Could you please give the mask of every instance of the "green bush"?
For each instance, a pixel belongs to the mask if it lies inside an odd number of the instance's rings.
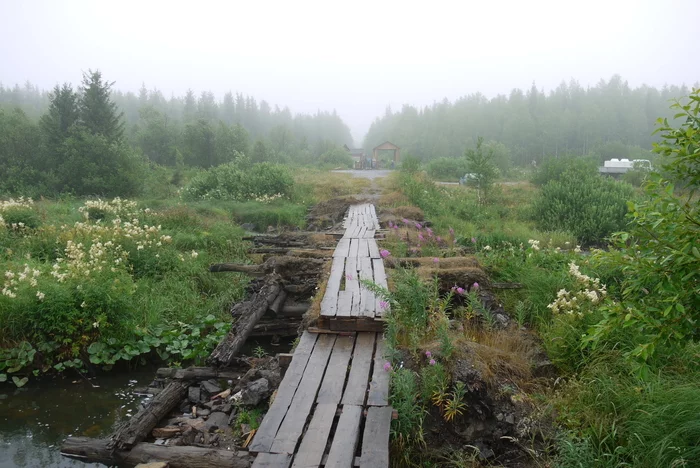
[[[320,157],[320,161],[323,166],[331,167],[334,168],[338,167],[351,168],[353,167],[353,158],[343,149],[337,147],[323,153]]]
[[[546,160],[535,172],[532,179],[532,183],[538,185],[543,186],[551,181],[560,180],[568,173],[583,177],[591,176],[598,173],[598,164],[596,160],[592,158],[582,157],[562,157],[564,158],[550,159]]]
[[[233,163],[224,164],[198,174],[191,181],[183,190],[182,195],[185,200],[203,200],[216,199],[241,201],[255,199],[266,201],[272,197],[288,197],[291,193],[294,183],[290,170],[285,166],[269,163],[256,164],[249,168]]]
[[[547,231],[564,230],[570,231],[580,241],[587,244],[599,242],[614,232],[622,229],[626,226],[627,201],[631,200],[634,194],[633,188],[628,184],[595,175],[586,174],[574,171],[565,171],[558,179],[549,181],[542,189],[541,195],[535,202],[533,208],[534,216],[539,228]]]
[[[10,227],[14,225],[21,226],[32,229],[38,228],[41,224],[41,219],[35,210],[31,207],[19,206],[14,206],[4,210],[0,213],[6,225]]]
[[[433,179],[443,181],[457,181],[468,172],[468,165],[465,158],[438,158],[438,159],[431,160],[427,166],[427,172]]]

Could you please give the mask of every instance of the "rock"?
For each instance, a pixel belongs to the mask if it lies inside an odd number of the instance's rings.
[[[228,422],[229,416],[222,412],[212,412],[206,422],[201,429],[204,431],[213,432],[217,430],[224,430],[229,429]]]
[[[188,388],[188,398],[189,402],[197,404],[196,403],[201,403],[201,392],[200,387],[192,387],[192,386]]]
[[[241,404],[254,406],[261,402],[265,398],[269,397],[270,392],[268,379],[261,378],[246,385],[242,390]]]
[[[150,463],[142,463],[135,466],[135,468],[168,468],[169,464],[165,462],[152,462]]]
[[[487,460],[494,457],[495,455],[494,451],[486,445],[484,443],[480,442],[476,441],[478,442],[473,443],[473,446],[477,448],[479,452],[479,459],[483,460]]]
[[[159,438],[166,439],[170,438],[178,434],[182,431],[180,427],[174,426],[166,426],[168,427],[154,428],[152,434],[155,438]]]
[[[213,380],[209,380],[201,382],[200,387],[203,392],[205,392],[211,396],[219,393],[222,391],[217,381]]]
[[[515,419],[513,414],[508,414],[505,418],[505,422],[512,425],[515,423]]]
[[[554,364],[548,359],[544,358],[535,364],[533,370],[533,375],[536,377],[541,377],[552,378],[557,375],[557,370]]]
[[[197,412],[198,415],[203,417],[205,416],[209,416],[211,412],[211,410],[207,409],[199,409]]]

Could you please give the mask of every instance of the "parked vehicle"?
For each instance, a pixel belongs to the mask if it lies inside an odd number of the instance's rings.
[[[630,171],[635,170],[649,171],[653,170],[650,160],[640,159],[633,160],[625,159],[618,159],[614,158],[604,162],[603,166],[599,168],[599,173],[614,176],[624,174]]]

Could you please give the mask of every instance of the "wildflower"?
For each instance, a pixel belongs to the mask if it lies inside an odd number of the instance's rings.
[[[464,288],[460,287],[457,287],[456,291],[458,295],[463,295],[465,291]]]
[[[472,289],[477,290],[475,289],[479,289],[479,287],[480,287],[478,282],[474,282],[472,286]]]
[[[39,291],[37,291],[36,296],[40,301],[43,301],[45,294]]]
[[[433,234],[433,232],[431,228],[430,228],[426,228],[426,231],[431,238]]]
[[[393,222],[391,221],[390,220],[388,224],[389,228],[393,228],[394,226]]]
[[[420,223],[416,222],[415,225],[416,228],[420,230],[421,228],[422,230],[422,225]]]
[[[574,250],[575,253],[579,253],[581,252],[581,248],[580,245],[577,245]]]
[[[192,250],[191,252],[191,256],[192,258],[196,258],[198,257],[198,253],[196,251]]]
[[[83,301],[80,306],[81,308],[85,308],[87,305],[85,301]]]
[[[471,242],[475,244],[477,241],[475,237],[472,237],[471,240]]]
[[[382,258],[386,258],[390,256],[391,254],[388,250],[384,249],[380,251],[380,255]]]
[[[437,236],[436,239],[437,242],[440,243],[442,242],[442,238],[439,236]]]
[[[438,262],[439,264],[439,259],[438,257],[434,257],[433,259],[433,263],[437,264]]]
[[[432,356],[431,350],[430,352],[429,350],[425,352],[426,357],[430,359]]]
[[[404,219],[403,217],[402,222],[407,225],[409,224],[409,220],[405,218]]]
[[[95,322],[94,321],[92,325],[93,327],[94,328],[99,328],[100,324],[99,320]]]
[[[482,249],[485,251],[490,251],[493,249],[488,245],[487,245]]]
[[[419,241],[421,242],[425,240],[423,235],[419,233],[418,236]]]
[[[379,302],[379,305],[382,310],[385,310],[389,305],[390,304],[386,301],[383,301],[383,300]]]
[[[434,366],[436,365],[436,361],[434,359],[430,359],[429,364],[429,365]]]
[[[390,371],[392,367],[390,362],[385,362],[384,367],[383,365],[384,371],[388,372]]]

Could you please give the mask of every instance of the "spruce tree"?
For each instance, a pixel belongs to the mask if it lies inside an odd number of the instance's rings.
[[[60,159],[61,145],[69,135],[70,128],[77,122],[79,117],[78,102],[78,95],[67,82],[62,86],[56,86],[50,95],[50,104],[47,113],[42,116],[40,120],[40,124],[45,138],[49,160],[58,162]]]
[[[104,82],[100,70],[93,71],[89,70],[83,77],[82,85],[80,89],[79,112],[81,125],[90,133],[94,135],[101,135],[111,142],[121,141],[124,131],[123,112],[119,112],[117,105],[111,98],[110,90],[114,82]]]

